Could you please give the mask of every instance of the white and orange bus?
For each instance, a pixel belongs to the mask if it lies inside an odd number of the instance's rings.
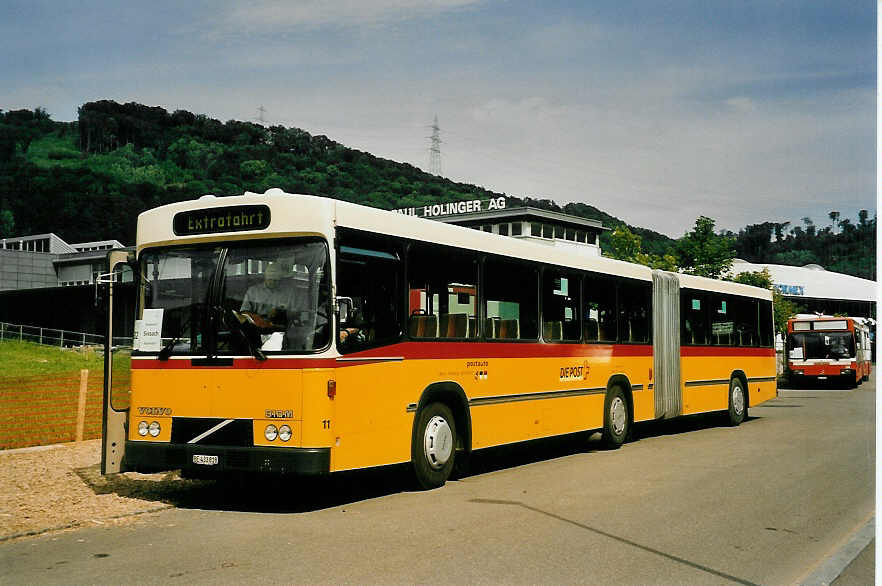
[[[617,447],[627,439],[633,423],[707,412],[723,412],[733,426],[743,421],[749,408],[777,395],[770,290],[658,271],[641,266],[330,199],[271,191],[264,194],[202,198],[149,210],[139,215],[135,253],[110,253],[111,270],[126,262],[134,268],[137,283],[136,340],[132,354],[130,394],[109,392],[119,371],[108,357],[103,472],[180,470],[189,477],[250,472],[309,475],[410,462],[422,488],[440,487],[474,450],[581,431],[600,430],[607,445]]]
[[[793,384],[798,385],[811,381],[839,381],[851,388],[870,378],[871,370],[871,353],[870,332],[868,326],[858,318],[804,315],[788,319],[786,348],[788,357],[787,364],[789,379]]]

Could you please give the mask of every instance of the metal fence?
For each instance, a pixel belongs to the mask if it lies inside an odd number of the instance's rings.
[[[98,334],[66,330],[0,322],[0,341],[13,340],[26,341],[44,345],[63,347],[94,346],[103,346],[105,342],[105,336]],[[119,347],[132,347],[132,337],[113,337],[113,345]]]

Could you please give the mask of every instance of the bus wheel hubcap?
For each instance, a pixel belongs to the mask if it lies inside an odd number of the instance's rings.
[[[623,433],[626,423],[626,408],[623,400],[619,397],[615,397],[610,407],[610,412],[613,432],[617,435],[621,435]]]
[[[733,389],[733,394],[732,398],[733,406],[735,413],[739,415],[743,412],[744,408],[744,397],[742,388],[736,384]]]
[[[445,419],[439,416],[433,416],[427,424],[424,436],[424,452],[429,465],[434,469],[441,469],[448,461],[453,451],[453,436],[451,428]]]

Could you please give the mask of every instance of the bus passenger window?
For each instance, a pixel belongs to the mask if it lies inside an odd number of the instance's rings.
[[[563,341],[578,342],[581,337],[581,330],[579,306],[581,280],[577,275],[564,273],[553,269],[546,269],[543,274],[542,299],[543,337],[546,341]]]
[[[713,345],[730,346],[735,342],[735,304],[733,299],[728,296],[714,295],[711,307],[711,333]]]
[[[759,300],[759,345],[763,347],[772,347],[774,339],[774,332],[772,310],[772,306],[771,301],[763,300]]]
[[[413,338],[444,338],[459,339],[474,338],[478,337],[477,306],[477,284],[478,265],[477,256],[471,253],[434,245],[414,243],[408,252],[408,335]]]
[[[749,298],[738,298],[736,308],[735,316],[736,328],[734,345],[751,347],[758,344],[757,334],[758,328],[758,319],[757,300]]]
[[[616,298],[616,283],[611,279],[593,275],[586,275],[584,282],[583,316],[585,335],[585,340],[591,342],[615,342],[617,335]]]
[[[681,337],[681,345],[705,345],[709,344],[708,337],[707,311],[708,301],[704,293],[684,289],[681,293],[681,320],[682,324]]]
[[[538,270],[528,265],[503,260],[489,259],[485,264],[484,272],[485,292],[484,296],[485,302],[484,307],[486,318],[485,337],[495,339],[510,339],[537,340],[539,335],[538,302]]]
[[[622,280],[619,284],[619,296],[618,300],[619,316],[619,341],[626,342],[645,343],[649,341],[649,336],[651,308],[651,287],[649,283],[629,280]]]

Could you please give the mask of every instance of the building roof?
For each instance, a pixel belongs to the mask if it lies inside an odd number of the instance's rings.
[[[610,230],[610,228],[604,227],[600,221],[571,215],[563,213],[525,206],[526,207],[509,208],[435,217],[434,220],[449,223],[487,222],[510,221],[516,219],[544,221],[571,226],[577,228],[599,230]]]
[[[43,240],[48,240],[49,249],[38,252],[60,254],[77,252],[77,250],[54,233],[45,233],[39,234],[22,236],[10,237],[0,239],[0,248],[7,248],[11,245],[18,243],[33,242]]]
[[[839,273],[828,271],[817,265],[809,265],[802,267],[772,264],[754,264],[736,258],[732,269],[734,274],[745,272],[757,272],[767,268],[774,284],[785,296],[854,301],[866,301],[875,302],[877,298],[877,282]]]

